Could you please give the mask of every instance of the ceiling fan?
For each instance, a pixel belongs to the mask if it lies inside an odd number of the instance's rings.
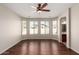
[[[42,5],[42,3],[38,3],[37,6],[38,7],[31,6],[36,9],[37,12],[43,12],[41,11],[50,12],[50,10],[45,8],[48,4],[47,3],[43,3]]]

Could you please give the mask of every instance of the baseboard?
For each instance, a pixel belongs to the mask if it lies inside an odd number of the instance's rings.
[[[59,41],[55,38],[26,38],[21,40],[33,39],[50,39]]]
[[[0,52],[0,54],[1,54],[9,49],[21,41],[20,39],[19,41],[12,45]]]
[[[79,51],[76,50],[72,48],[70,48],[70,49],[79,54]]]

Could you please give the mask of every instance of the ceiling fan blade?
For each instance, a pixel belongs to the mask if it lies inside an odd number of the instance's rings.
[[[35,9],[37,8],[34,6],[30,6]]]
[[[51,10],[43,9],[40,11],[45,11],[49,12]]]
[[[48,5],[47,3],[44,3],[41,8],[42,9]]]
[[[41,7],[41,3],[39,3],[37,9],[37,11],[39,11]]]
[[[41,3],[39,3],[38,6],[39,9],[41,7]]]

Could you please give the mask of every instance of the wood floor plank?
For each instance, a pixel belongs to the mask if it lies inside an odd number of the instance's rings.
[[[79,55],[79,54],[75,52],[70,49],[66,48],[65,45],[64,45],[61,43],[60,43],[57,41],[50,39],[27,39],[29,40],[24,40],[20,42],[14,46],[3,53],[0,55]]]

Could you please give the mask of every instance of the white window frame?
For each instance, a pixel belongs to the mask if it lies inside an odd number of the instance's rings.
[[[52,20],[52,35],[58,35],[58,21],[56,20]],[[56,21],[57,25],[56,23],[56,33],[53,33],[53,29],[54,25],[53,26],[53,21]]]
[[[50,27],[48,30],[48,34],[47,32],[46,34],[46,29],[44,29],[45,31],[43,34],[41,32],[41,22],[43,21],[40,21],[40,34],[42,35],[50,34],[49,31]],[[49,26],[49,21],[45,20],[42,22],[45,22],[45,26],[47,21],[48,23],[48,28]]]
[[[37,22],[37,26],[38,28],[38,21],[29,21],[29,34],[32,35],[38,34],[38,29],[37,29],[37,33],[35,33],[35,29],[33,29],[33,33],[30,32],[30,22],[34,22],[33,26],[34,24],[35,26],[35,22]]]

